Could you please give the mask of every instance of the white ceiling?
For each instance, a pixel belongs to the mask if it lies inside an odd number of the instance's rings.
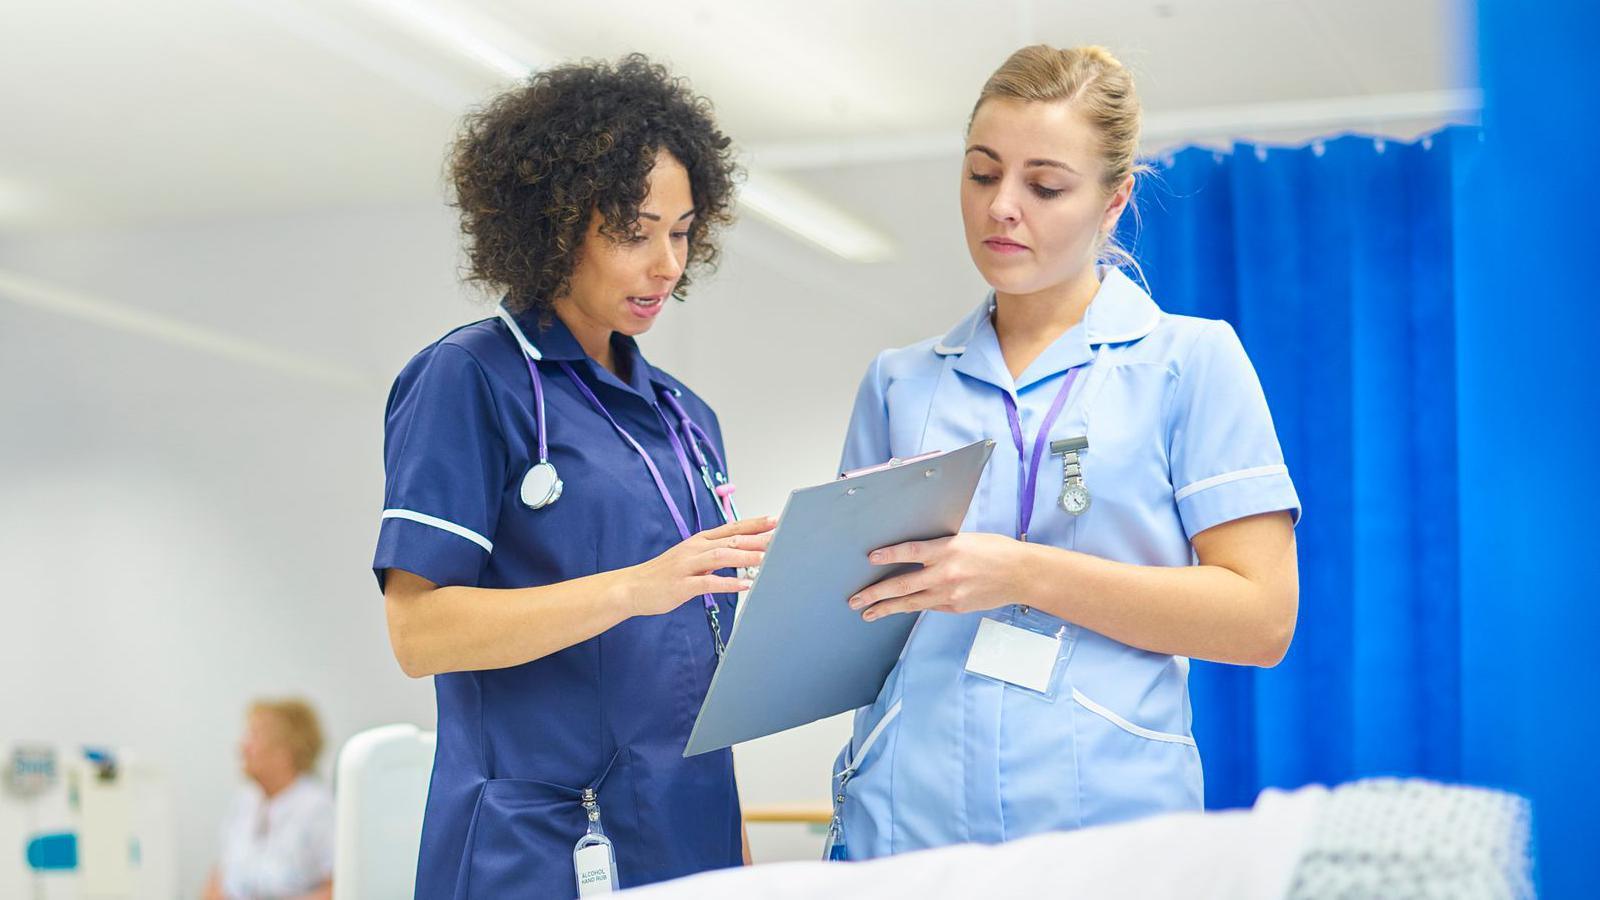
[[[835,158],[914,156],[958,131],[986,74],[1022,42],[1107,44],[1135,69],[1150,120],[1165,141],[1238,131],[1315,130],[1319,121],[1345,125],[1370,105],[1372,122],[1433,119],[1472,86],[1474,63],[1464,55],[1470,0],[1072,0],[1068,1],[862,0],[549,3],[526,0],[7,0],[0,7],[0,229],[16,230],[433,201],[440,197],[441,158],[461,110],[504,85],[515,67],[640,50],[669,63],[715,102],[724,128],[757,159],[793,166]]]

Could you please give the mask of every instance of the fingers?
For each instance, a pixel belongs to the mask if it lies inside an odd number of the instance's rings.
[[[738,550],[725,547],[718,547],[697,555],[691,563],[693,571],[700,573],[726,568],[754,567],[762,565],[765,553],[760,551]]]
[[[719,539],[715,543],[720,546],[741,550],[752,550],[765,551],[771,544],[773,532],[750,535],[740,535]]]
[[[935,605],[929,592],[919,591],[909,595],[897,597],[877,603],[865,609],[862,613],[862,618],[866,621],[873,621],[895,614],[918,612]]]
[[[930,583],[930,578],[925,568],[886,579],[860,591],[849,599],[849,607],[860,610],[893,598],[909,595],[926,589]]]
[[[951,539],[942,538],[937,540],[907,542],[875,550],[869,554],[869,561],[874,564],[916,563],[927,564],[936,552],[940,550]]]
[[[736,535],[760,534],[771,531],[777,525],[777,516],[763,516],[742,519],[727,523],[719,527],[701,532],[699,536],[714,541]]]
[[[738,593],[749,589],[753,582],[747,579],[713,575],[702,575],[688,579],[688,586],[692,596],[698,596],[704,594],[727,593]]]

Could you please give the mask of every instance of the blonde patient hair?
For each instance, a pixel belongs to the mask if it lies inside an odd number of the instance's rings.
[[[308,702],[295,698],[257,700],[250,705],[249,713],[266,715],[273,720],[280,739],[290,753],[297,772],[304,774],[312,771],[323,747],[323,734],[315,712]]]
[[[997,98],[1040,103],[1065,102],[1074,105],[1097,134],[1105,172],[1101,185],[1109,195],[1126,177],[1149,171],[1137,158],[1143,113],[1131,73],[1112,53],[1100,45],[1060,49],[1041,44],[1022,48],[1011,55],[986,81],[967,123],[968,131],[979,109],[986,101]],[[1096,261],[1139,269],[1137,262],[1109,233],[1100,235]]]

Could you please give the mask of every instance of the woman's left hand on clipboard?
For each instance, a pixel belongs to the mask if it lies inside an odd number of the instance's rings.
[[[962,533],[947,538],[909,542],[874,550],[868,557],[875,566],[917,562],[921,568],[885,579],[851,596],[849,605],[869,621],[888,615],[929,610],[948,612],[970,612],[990,609],[1017,601],[1019,593],[1015,579],[1024,545],[1008,536],[984,533]]]

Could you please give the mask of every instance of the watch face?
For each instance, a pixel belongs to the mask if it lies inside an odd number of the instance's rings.
[[[1066,512],[1073,515],[1080,515],[1087,510],[1090,504],[1090,498],[1086,489],[1081,484],[1070,484],[1064,487],[1061,499],[1061,505]]]

